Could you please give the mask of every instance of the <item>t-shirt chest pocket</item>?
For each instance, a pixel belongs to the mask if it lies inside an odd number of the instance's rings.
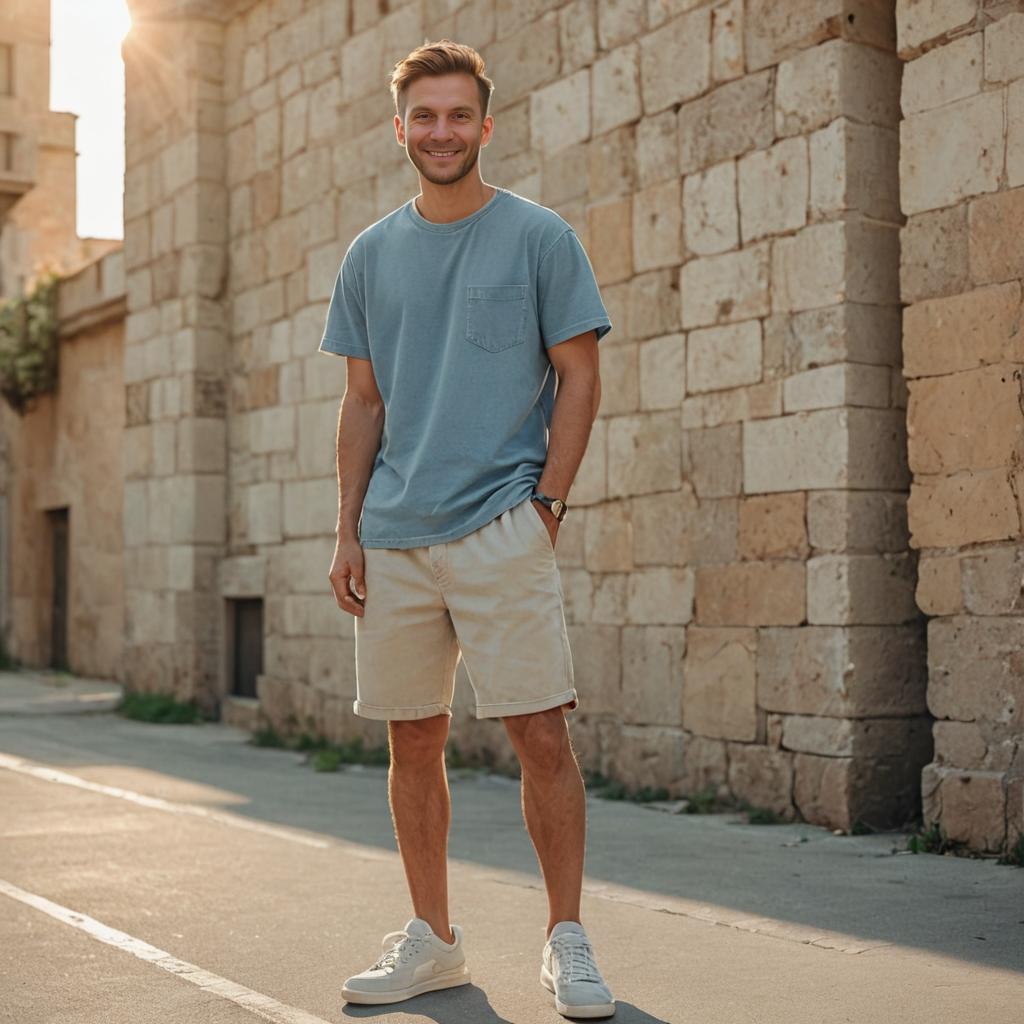
[[[499,352],[523,343],[526,336],[527,285],[467,286],[467,315],[466,340],[490,352]]]

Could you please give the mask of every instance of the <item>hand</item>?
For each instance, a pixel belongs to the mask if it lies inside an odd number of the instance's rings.
[[[339,537],[330,570],[329,577],[336,602],[341,609],[357,617],[363,617],[366,594],[365,573],[363,550],[357,539],[343,540]]]
[[[531,503],[540,515],[547,529],[551,540],[552,548],[555,547],[558,530],[560,526],[559,521],[545,504],[535,499],[531,499]]]

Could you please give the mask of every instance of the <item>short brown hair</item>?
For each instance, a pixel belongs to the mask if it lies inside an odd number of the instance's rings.
[[[473,47],[444,38],[436,42],[427,42],[418,47],[396,63],[390,77],[390,86],[397,112],[404,120],[406,89],[413,81],[424,76],[438,76],[451,73],[463,72],[471,75],[476,79],[480,99],[481,117],[487,117],[491,94],[494,87],[492,81],[484,74],[485,62]]]

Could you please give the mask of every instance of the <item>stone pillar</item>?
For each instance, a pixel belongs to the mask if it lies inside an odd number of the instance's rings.
[[[1021,343],[1024,199],[1024,12],[1005,13],[1012,5],[961,0],[943,5],[898,3],[899,54],[905,61],[902,96],[901,199],[907,222],[903,232],[901,279],[904,314],[904,371],[909,385],[910,544],[921,553],[917,603],[928,616],[928,705],[934,716],[934,757],[922,774],[925,825],[938,824],[946,836],[979,851],[1010,851],[1024,832],[1024,430],[1024,347]]]
[[[221,688],[222,613],[215,572],[226,541],[226,373],[229,351],[225,306],[227,216],[222,88],[223,36],[219,4],[174,0],[132,0],[133,27],[123,45],[126,67],[125,258],[128,315],[125,342],[126,423],[124,520],[126,609],[125,680],[131,688],[166,692],[213,707]]]

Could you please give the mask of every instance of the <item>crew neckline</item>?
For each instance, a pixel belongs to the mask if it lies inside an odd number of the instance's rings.
[[[478,209],[465,217],[454,221],[441,223],[431,221],[422,216],[416,208],[415,197],[411,198],[406,205],[407,213],[414,224],[423,229],[443,233],[458,231],[477,221],[498,204],[499,200],[510,194],[507,189],[497,186],[491,186],[496,189],[494,195]]]

